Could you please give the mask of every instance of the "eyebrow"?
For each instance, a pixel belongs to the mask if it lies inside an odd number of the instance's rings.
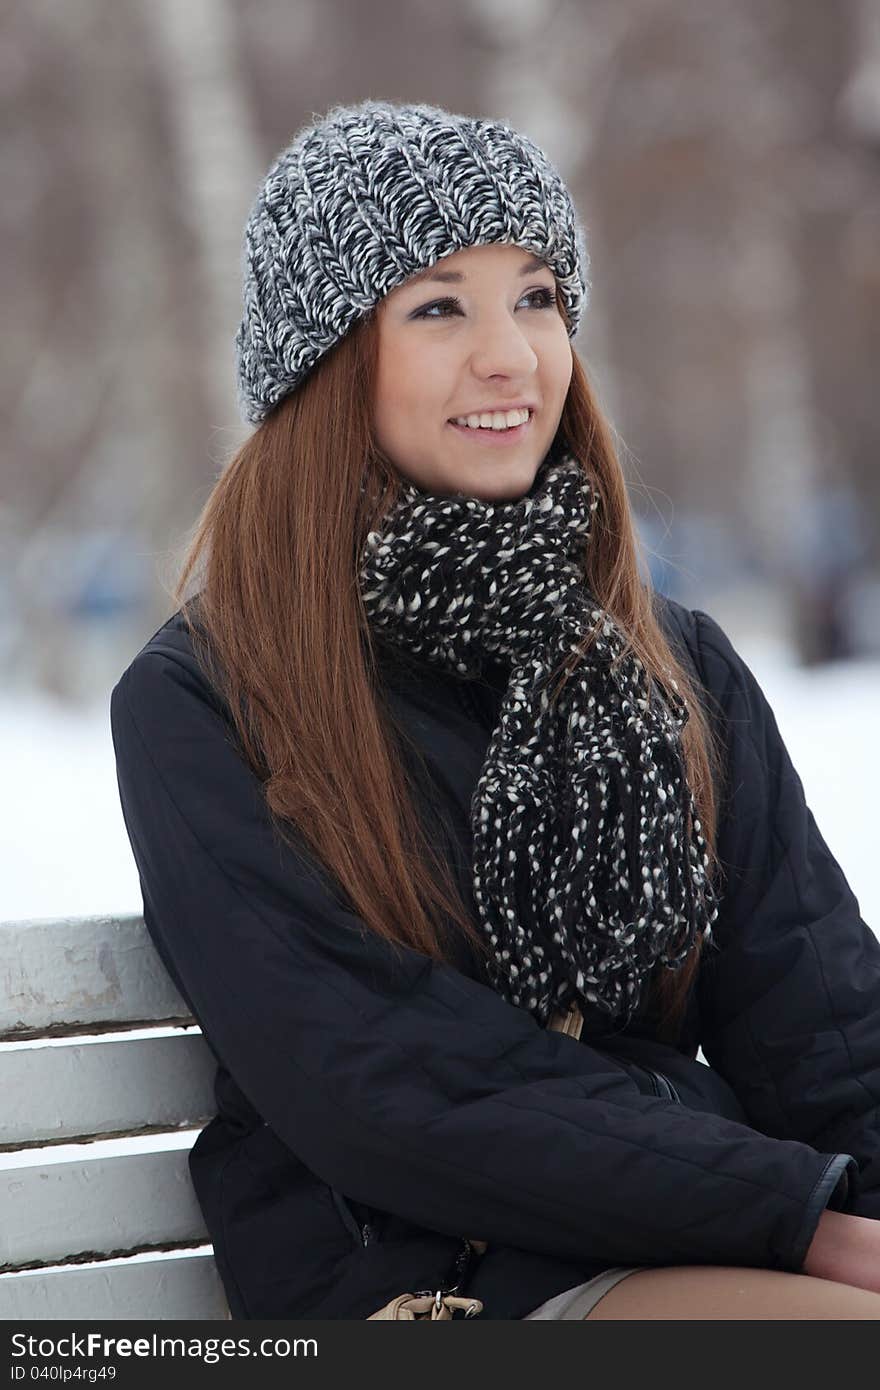
[[[460,283],[465,277],[461,272],[430,267],[411,276],[406,284],[410,286],[428,280],[438,281],[446,283]],[[537,270],[550,268],[542,258],[533,254],[521,267],[519,273],[522,277]]]

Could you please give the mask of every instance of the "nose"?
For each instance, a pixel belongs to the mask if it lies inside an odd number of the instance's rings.
[[[484,319],[474,331],[471,347],[472,369],[476,375],[488,377],[496,375],[515,377],[526,376],[534,372],[538,364],[538,358],[526,335],[511,314],[503,312]]]

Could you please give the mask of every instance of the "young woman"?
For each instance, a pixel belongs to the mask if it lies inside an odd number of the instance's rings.
[[[189,1164],[233,1317],[481,1316],[492,1318],[875,1318],[880,1316],[880,947],[815,823],[763,692],[716,620],[653,593],[640,574],[627,490],[612,438],[572,342],[587,300],[588,251],[569,193],[543,151],[505,124],[370,100],[312,121],[273,163],[246,224],[244,315],[236,338],[241,412],[256,428],[219,478],[203,510],[174,597],[179,607],[130,662],[111,695],[121,804],[142,884],[145,924],[217,1057],[217,1115],[196,1140]]]

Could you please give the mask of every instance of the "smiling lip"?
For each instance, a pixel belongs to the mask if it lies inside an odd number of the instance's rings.
[[[536,407],[532,402],[528,401],[503,403],[492,406],[487,406],[459,411],[457,417],[450,417],[450,419],[465,418],[470,415],[494,414],[498,412],[505,413],[509,411],[527,409],[533,414]]]
[[[533,411],[527,420],[515,428],[503,430],[495,430],[487,428],[474,429],[464,426],[460,426],[451,421],[446,422],[459,434],[470,437],[474,441],[493,447],[510,446],[522,438],[531,425],[533,418]]]

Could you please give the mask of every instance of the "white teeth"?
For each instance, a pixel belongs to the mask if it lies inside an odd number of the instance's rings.
[[[480,415],[474,414],[467,417],[456,417],[453,422],[464,427],[475,429],[479,428],[499,430],[516,427],[528,420],[530,413],[527,407],[522,409],[505,412],[484,413]]]

